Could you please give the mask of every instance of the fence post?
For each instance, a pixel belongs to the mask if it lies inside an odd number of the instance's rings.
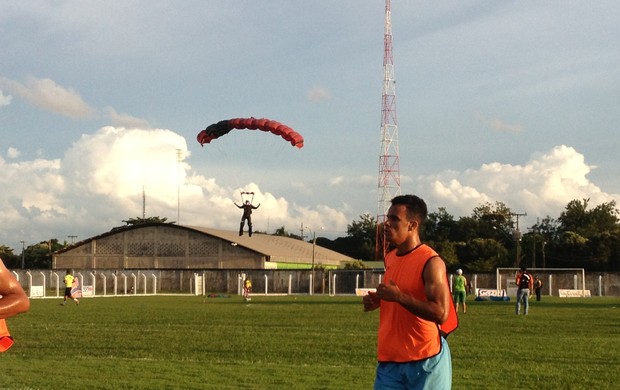
[[[59,275],[55,272],[53,272],[54,277],[55,275],[56,281],[56,297],[57,297],[61,296],[59,294],[60,289],[59,286]]]
[[[552,291],[553,276],[551,275],[549,275],[549,295],[552,296],[554,295],[552,293],[553,289]]]
[[[133,286],[132,290],[134,295],[137,294],[137,278],[135,274],[133,273],[132,272],[131,276],[133,280]]]
[[[292,274],[289,274],[288,285],[288,295],[292,295]]]
[[[330,291],[330,296],[335,296],[336,294],[336,281],[337,275],[334,273],[333,272],[332,279],[333,277],[333,282],[331,283],[332,287],[332,291]]]
[[[141,274],[144,284],[143,290],[145,295],[147,294],[147,279],[145,274],[143,273]]]
[[[269,294],[268,293],[268,278],[267,274],[264,274],[265,282],[265,295]]]
[[[29,270],[28,272],[27,270],[26,274],[28,277],[28,283],[29,297],[32,298],[32,275]]]
[[[43,279],[43,297],[46,297],[46,277],[44,273],[42,272],[39,273],[42,275]]]
[[[90,272],[93,290],[92,291],[92,296],[95,297],[96,295],[96,275],[91,272]]]
[[[123,273],[123,274],[120,275],[123,277],[124,281],[124,287],[123,294],[126,295],[127,295],[127,275]]]

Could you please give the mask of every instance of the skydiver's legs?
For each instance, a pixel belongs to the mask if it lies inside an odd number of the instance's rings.
[[[252,235],[252,225],[251,220],[252,219],[248,218],[248,233],[251,238]]]
[[[239,236],[242,236],[243,234],[243,230],[245,222],[245,218],[242,218],[240,223],[239,232]]]

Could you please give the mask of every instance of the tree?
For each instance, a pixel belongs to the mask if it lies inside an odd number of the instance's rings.
[[[362,260],[369,261],[373,261],[375,256],[376,224],[376,219],[367,213],[360,215],[360,221],[354,221],[349,225],[347,227],[347,238],[349,238],[350,252],[349,256]]]
[[[13,249],[9,247],[4,245],[0,245],[0,257],[7,268],[12,269],[16,268],[20,268],[21,264],[20,263],[20,257],[13,253]]]
[[[512,261],[507,257],[508,251],[500,242],[492,238],[476,238],[457,246],[457,253],[462,265],[471,272],[486,272],[491,271],[498,267],[507,266],[512,265]]]
[[[438,212],[429,213],[427,219],[423,225],[422,234],[425,240],[436,242],[451,241],[454,237],[457,223],[452,215],[448,213],[444,207],[440,207]]]
[[[51,261],[52,253],[63,248],[65,245],[59,243],[58,239],[51,239],[47,241],[42,241],[37,244],[29,246],[25,249],[25,267],[31,269],[51,269]]]
[[[330,240],[325,238],[317,239],[317,242],[322,246],[346,255],[355,259],[366,261],[373,261],[375,254],[376,219],[368,214],[362,214],[359,221],[354,221],[347,226],[347,237],[339,237],[334,240]]]
[[[281,236],[293,238],[298,239],[302,239],[302,237],[298,235],[297,235],[287,232],[284,226],[280,226],[282,227],[278,228],[274,231],[274,235],[277,236]]]
[[[562,266],[583,267],[592,270],[602,270],[615,269],[619,261],[618,244],[620,237],[620,226],[618,222],[618,212],[615,201],[606,202],[591,209],[588,209],[590,199],[571,200],[559,217],[558,238],[552,247],[554,254],[556,265]]]
[[[126,220],[121,220],[127,225],[114,227],[110,230],[113,231],[124,228],[128,226],[141,225],[145,224],[166,223],[173,224],[176,222],[167,222],[167,218],[163,217],[156,216],[154,217],[142,218],[140,217],[130,218]]]

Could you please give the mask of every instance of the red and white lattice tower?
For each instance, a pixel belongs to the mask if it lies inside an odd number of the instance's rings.
[[[387,212],[394,196],[400,195],[400,181],[398,135],[394,70],[392,46],[391,15],[391,0],[386,0],[385,7],[384,57],[383,62],[384,81],[383,85],[381,119],[381,133],[378,184],[378,199],[376,253],[378,260],[382,260],[387,251],[388,244],[384,237],[383,224],[387,218]]]

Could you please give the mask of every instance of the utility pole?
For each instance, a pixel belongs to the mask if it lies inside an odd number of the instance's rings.
[[[180,149],[176,149],[177,161],[177,224],[180,224],[180,202],[181,204],[180,197],[181,187],[180,172],[180,168],[182,160],[182,150]]]
[[[23,269],[25,269],[25,241],[21,240],[23,241],[19,241],[22,243],[21,267]]]

